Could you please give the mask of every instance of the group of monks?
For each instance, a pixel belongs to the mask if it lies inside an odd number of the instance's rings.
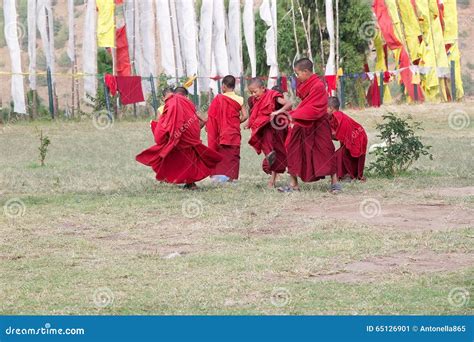
[[[232,76],[225,76],[222,81],[222,94],[217,95],[210,104],[207,118],[202,117],[188,97],[186,88],[166,89],[163,94],[165,104],[160,109],[156,120],[150,123],[156,144],[135,157],[137,161],[152,168],[156,174],[156,179],[166,183],[183,184],[185,189],[193,190],[197,189],[196,183],[208,177],[217,182],[235,182],[239,177],[241,141],[241,126],[248,121],[245,127],[251,130],[250,144],[258,154],[264,154],[262,170],[270,176],[269,187],[276,188],[278,174],[289,173],[289,185],[277,188],[281,192],[300,191],[299,179],[304,182],[314,182],[330,176],[331,180],[330,192],[335,193],[342,191],[341,180],[365,180],[363,175],[367,145],[367,135],[362,126],[339,110],[340,104],[337,97],[328,97],[325,84],[313,71],[313,63],[306,57],[295,62],[294,70],[298,80],[297,96],[302,100],[294,110],[292,104],[278,88],[268,89],[260,78],[252,78],[248,84],[250,113],[248,113],[243,98],[235,93],[236,79]],[[204,126],[207,132],[208,146],[202,144],[200,132]],[[340,147],[336,152],[333,140],[340,141]]]

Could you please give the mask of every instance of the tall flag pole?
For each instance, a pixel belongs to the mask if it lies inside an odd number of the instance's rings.
[[[86,11],[84,24],[83,45],[82,53],[83,59],[84,85],[85,100],[90,103],[92,102],[90,98],[95,99],[97,96],[97,45],[96,26],[97,22],[96,5],[96,0],[87,0],[86,7]]]
[[[74,0],[68,0],[68,19],[69,37],[67,49],[67,53],[71,63],[72,82],[71,85],[71,117],[74,118],[75,114],[75,92],[76,94],[75,88],[76,84],[75,75],[76,64],[75,47],[75,40],[74,5]]]
[[[268,27],[266,34],[265,50],[267,58],[266,59],[267,64],[270,68],[268,84],[269,88],[273,87],[276,83],[276,79],[279,73],[277,55],[277,48],[276,33],[277,29],[276,16],[276,1],[264,0],[263,1],[260,7],[260,16],[265,23]]]
[[[37,0],[28,0],[27,16],[28,28],[28,44],[29,66],[29,79],[30,87],[32,94],[32,110],[31,114],[33,118],[37,116],[37,80],[36,76],[37,60]]]
[[[248,53],[251,67],[251,76],[256,78],[256,58],[255,35],[255,31],[254,8],[254,0],[245,0],[243,16],[244,36],[246,43]]]
[[[14,111],[17,113],[26,114],[26,109],[23,79],[21,64],[21,54],[19,42],[18,31],[17,14],[15,1],[7,0],[3,0],[4,18],[4,29],[6,42],[9,50],[12,68],[11,89],[12,98],[14,103]]]
[[[210,83],[209,78],[211,73],[212,55],[212,40],[213,30],[212,32],[213,22],[208,19],[213,17],[213,0],[203,0],[202,2],[200,14],[199,49],[199,70],[198,74],[200,78],[198,83],[200,92],[208,92]]]

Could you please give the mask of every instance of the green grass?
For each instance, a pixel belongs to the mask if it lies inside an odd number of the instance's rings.
[[[242,149],[241,180],[235,185],[215,187],[205,181],[198,192],[188,193],[175,186],[155,182],[153,171],[135,162],[134,156],[153,142],[147,121],[117,123],[107,130],[97,130],[90,121],[76,122],[20,122],[0,129],[0,206],[17,197],[24,205],[24,216],[12,218],[0,213],[0,314],[400,314],[473,314],[472,299],[458,306],[449,302],[449,293],[454,289],[463,289],[472,293],[474,274],[472,263],[473,237],[472,224],[454,229],[425,229],[423,221],[413,230],[397,226],[385,227],[371,222],[320,214],[317,208],[344,206],[346,201],[357,204],[365,198],[379,198],[383,205],[415,206],[420,203],[441,204],[454,209],[473,210],[473,195],[450,196],[431,194],[437,189],[473,186],[472,148],[474,139],[471,126],[459,131],[453,130],[448,126],[448,113],[460,108],[473,117],[472,103],[436,106],[407,106],[389,109],[412,113],[416,119],[424,122],[423,140],[433,147],[434,162],[423,158],[414,165],[415,169],[398,179],[369,178],[368,182],[347,185],[343,196],[337,197],[327,194],[327,181],[303,185],[303,193],[287,196],[266,189],[267,178],[260,169],[261,159],[246,144]],[[344,273],[346,265],[393,256],[413,256],[414,260],[422,254],[437,256],[446,267],[441,271],[425,269],[423,263],[408,265],[393,265],[394,271],[375,271],[362,277],[356,274],[350,282],[324,276]],[[377,142],[374,129],[381,116],[380,110],[350,112],[368,129],[371,143]],[[39,128],[52,139],[45,167],[38,167]],[[283,305],[275,305],[276,292],[283,291]],[[450,256],[468,261],[450,267]],[[168,259],[163,257],[179,251],[180,257]],[[103,288],[107,289],[103,298],[97,292]],[[101,297],[108,305],[101,308]]]

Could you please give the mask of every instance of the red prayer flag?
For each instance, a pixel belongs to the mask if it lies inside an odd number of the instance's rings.
[[[126,26],[124,26],[116,30],[116,52],[117,56],[116,65],[116,71],[118,76],[131,76],[131,67],[129,53],[129,49],[127,37],[126,32]]]
[[[143,102],[145,101],[142,89],[142,81],[140,76],[117,76],[116,79],[117,83],[117,87],[120,94],[121,103],[124,105],[136,103]]]
[[[327,86],[327,91],[330,96],[332,96],[333,92],[337,90],[337,76],[335,75],[326,75],[325,78]]]
[[[112,96],[115,96],[117,92],[117,83],[114,75],[106,74],[104,78],[104,81]]]

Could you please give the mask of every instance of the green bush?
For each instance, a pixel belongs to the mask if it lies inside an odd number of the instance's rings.
[[[62,68],[68,68],[71,66],[71,62],[69,57],[67,53],[67,52],[63,51],[60,57],[57,61],[58,66]]]
[[[421,137],[415,134],[417,131],[422,130],[420,122],[412,122],[411,115],[405,119],[397,117],[393,112],[383,115],[384,122],[377,125],[377,129],[381,133],[377,136],[387,145],[383,147],[377,147],[373,153],[375,156],[375,160],[369,167],[369,171],[377,175],[387,177],[394,177],[408,170],[414,162],[418,160],[421,156],[428,156],[431,161],[433,157],[429,152],[431,146],[425,146],[421,141]]]

